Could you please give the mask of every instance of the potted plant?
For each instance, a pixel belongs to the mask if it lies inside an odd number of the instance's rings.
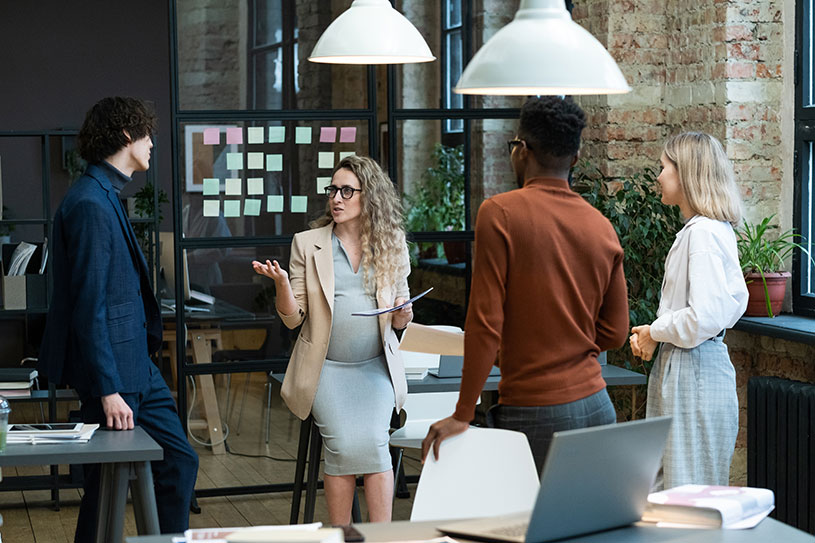
[[[406,219],[408,230],[425,232],[446,231],[460,231],[464,229],[465,221],[464,180],[464,167],[463,146],[448,147],[437,143],[433,151],[434,165],[428,168],[422,176],[413,193],[406,196],[409,206]],[[464,244],[459,242],[444,242],[444,253],[449,263],[464,262]],[[432,258],[438,255],[437,243],[419,243],[421,258]]]
[[[809,256],[808,252],[803,246],[796,242],[794,238],[799,237],[791,228],[773,237],[769,233],[777,228],[770,224],[775,215],[773,214],[757,224],[750,224],[745,219],[742,229],[737,236],[737,244],[740,261],[749,293],[748,305],[745,315],[752,316],[774,317],[781,309],[785,293],[786,283],[791,274],[783,270],[785,261],[796,247]]]

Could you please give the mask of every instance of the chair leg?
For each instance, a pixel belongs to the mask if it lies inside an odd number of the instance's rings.
[[[248,388],[249,386],[251,373],[245,373],[245,379],[244,386],[239,409],[238,420],[236,431],[236,435],[240,435],[240,428],[243,410],[246,397],[248,393]]]
[[[361,516],[361,512],[357,487],[355,486],[353,499],[352,510],[352,523],[361,523],[362,521]]]
[[[271,412],[272,390],[272,386],[271,382],[267,378],[266,387],[266,391],[267,393],[265,410],[266,418],[265,437],[265,441],[268,446],[270,439]]]

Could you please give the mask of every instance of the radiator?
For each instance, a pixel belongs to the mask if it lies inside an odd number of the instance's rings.
[[[775,492],[776,510],[770,515],[780,521],[815,535],[815,385],[773,377],[752,377],[748,383],[748,423],[747,432],[748,486],[770,488]]]

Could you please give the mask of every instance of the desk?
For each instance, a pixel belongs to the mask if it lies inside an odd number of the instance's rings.
[[[316,500],[321,452],[321,437],[311,415],[306,420],[302,421],[300,430],[290,520],[291,525],[299,522],[300,503],[304,482],[306,458],[308,458],[309,469],[305,485],[306,491],[305,508],[303,522],[308,523],[313,521]],[[439,378],[429,374],[421,380],[407,380],[408,393],[447,392],[460,390],[461,378]],[[603,376],[608,386],[632,385],[645,384],[647,380],[646,376],[616,366],[602,365]],[[500,376],[489,376],[482,390],[487,391],[497,390]],[[274,374],[273,378],[282,383],[284,374]]]
[[[745,530],[698,530],[659,528],[639,523],[623,528],[573,538],[558,540],[559,543],[777,543],[813,543],[813,536],[770,518],[765,518],[756,528]],[[389,523],[369,524],[355,524],[356,528],[365,536],[366,543],[372,543],[415,540],[420,541],[442,536],[434,527],[446,521],[433,521],[412,523],[407,520]],[[126,539],[126,543],[171,543],[172,535],[132,537]]]
[[[97,430],[88,443],[44,444],[8,444],[4,453],[0,455],[0,466],[16,466],[62,464],[101,464],[99,510],[97,514],[97,543],[106,543],[122,541],[125,508],[128,486],[132,480],[136,481],[131,486],[137,529],[140,534],[159,534],[159,524],[150,462],[163,459],[163,450],[142,428],[137,427],[132,431],[115,431]]]

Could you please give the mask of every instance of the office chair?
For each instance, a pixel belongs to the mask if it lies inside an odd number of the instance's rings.
[[[418,521],[493,516],[524,512],[532,509],[539,490],[539,477],[527,439],[523,433],[501,429],[472,427],[463,433],[445,440],[440,447],[439,460],[430,452],[423,466],[415,496],[410,521]]]

